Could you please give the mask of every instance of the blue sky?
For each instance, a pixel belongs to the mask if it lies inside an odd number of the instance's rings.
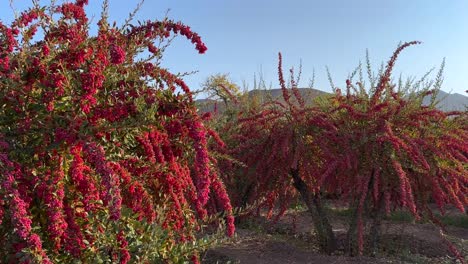
[[[464,0],[443,1],[439,0],[395,0],[391,1],[363,0],[330,0],[326,1],[298,0],[283,1],[277,0],[228,0],[224,1],[206,0],[189,1],[167,0],[147,0],[137,16],[137,20],[162,19],[168,10],[170,19],[182,21],[201,35],[208,48],[207,54],[198,55],[189,42],[181,38],[175,41],[165,55],[163,65],[175,72],[185,72],[197,70],[196,74],[186,77],[186,81],[192,89],[197,89],[207,76],[217,73],[229,73],[233,81],[241,85],[243,81],[249,83],[252,89],[253,76],[262,72],[267,84],[278,88],[277,73],[277,52],[282,51],[285,69],[298,65],[302,59],[303,71],[301,85],[306,86],[314,68],[316,75],[315,88],[327,91],[331,90],[327,77],[325,66],[329,67],[336,85],[343,87],[347,76],[359,62],[365,60],[365,52],[367,48],[376,70],[382,61],[386,61],[400,41],[421,40],[424,44],[411,47],[404,51],[397,63],[395,76],[402,72],[404,76],[420,76],[433,67],[438,67],[444,57],[446,58],[445,79],[443,90],[464,94],[468,87],[468,55],[468,1]],[[138,1],[110,0],[110,19],[122,23]],[[12,18],[8,1],[4,0],[0,7],[0,16],[5,22]],[[89,13],[99,17],[101,0],[90,0]],[[30,1],[24,0],[14,0],[15,7],[20,10]]]

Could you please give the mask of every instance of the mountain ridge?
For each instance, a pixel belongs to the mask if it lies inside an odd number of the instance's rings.
[[[462,94],[456,93],[450,93],[440,90],[439,91],[436,97],[437,104],[437,108],[443,111],[466,111],[468,108],[468,97]],[[260,99],[266,100],[267,99],[276,99],[282,97],[282,91],[279,87],[274,89],[258,89],[252,90],[248,92],[249,97],[260,96]],[[194,100],[202,112],[206,112],[213,111],[216,102],[221,111],[224,107],[221,102],[213,99],[206,98]],[[319,96],[323,95],[332,94],[318,89],[312,88],[298,88],[301,95],[307,100],[311,100]],[[431,97],[432,96],[428,96],[423,99],[423,104],[426,105],[430,103]]]

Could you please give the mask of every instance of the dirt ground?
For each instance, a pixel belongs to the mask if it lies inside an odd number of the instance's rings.
[[[441,237],[439,228],[431,224],[424,224],[384,221],[381,248],[379,254],[375,257],[366,256],[360,257],[347,257],[340,249],[336,254],[331,256],[320,253],[316,245],[311,226],[311,218],[306,211],[296,212],[288,212],[279,222],[275,223],[260,216],[252,221],[237,228],[236,237],[228,242],[218,247],[208,250],[204,256],[203,263],[209,264],[214,263],[266,263],[278,264],[289,263],[389,263],[455,263]],[[447,236],[455,242],[458,247],[466,255],[468,251],[468,229],[457,227],[447,226]],[[347,224],[345,217],[332,216],[331,221],[339,244],[344,242],[346,236]]]

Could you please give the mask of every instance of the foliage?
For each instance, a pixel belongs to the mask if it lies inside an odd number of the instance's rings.
[[[230,164],[224,168],[228,190],[241,193],[245,198],[232,196],[235,205],[243,205],[261,201],[258,208],[267,207],[271,213],[279,204],[278,218],[284,212],[292,198],[299,194],[306,203],[312,201],[316,206],[323,192],[349,204],[354,210],[349,231],[350,251],[354,250],[353,240],[357,239],[357,252],[362,255],[364,247],[364,215],[370,215],[373,220],[371,250],[377,247],[380,221],[385,213],[405,207],[418,220],[424,213],[434,221],[433,213],[428,206],[428,202],[435,201],[443,213],[445,204],[452,204],[463,212],[468,202],[466,197],[467,187],[466,167],[468,156],[467,112],[442,112],[436,108],[435,96],[442,83],[442,68],[434,81],[428,81],[429,72],[418,81],[393,82],[391,74],[398,55],[406,48],[420,42],[408,42],[399,46],[386,65],[376,75],[372,73],[371,64],[367,64],[370,88],[366,88],[361,66],[357,68],[346,82],[346,92],[334,87],[334,95],[317,100],[317,105],[306,105],[298,92],[292,69],[289,85],[292,89],[287,89],[281,68],[281,55],[279,62],[279,80],[283,93],[282,100],[268,102],[246,112],[241,112],[221,134],[228,145],[232,146],[231,155],[246,165],[246,169]],[[326,218],[326,212],[308,205],[309,211],[317,210],[313,217]],[[425,106],[422,99],[427,96],[432,96],[431,104]],[[248,184],[239,189],[239,183]],[[359,81],[353,83],[357,74]]]
[[[300,189],[306,192],[301,194],[302,199],[311,206],[310,210],[314,217],[315,225],[318,230],[321,244],[328,251],[333,251],[327,241],[334,241],[331,229],[327,219],[322,219],[320,199],[318,195],[319,190],[316,178],[320,171],[327,170],[321,161],[323,156],[329,155],[325,150],[326,146],[319,148],[315,136],[318,130],[335,131],[335,127],[330,127],[325,115],[316,107],[306,104],[297,87],[299,80],[294,74],[294,69],[290,69],[291,76],[287,85],[283,77],[281,61],[281,54],[279,54],[279,78],[282,91],[282,100],[267,100],[259,104],[256,100],[250,100],[247,107],[241,105],[237,115],[232,117],[220,131],[224,141],[229,145],[229,154],[239,161],[243,166],[230,162],[224,163],[222,169],[234,205],[244,207],[255,203],[258,211],[263,208],[268,209],[268,217],[272,216],[274,210],[279,203],[279,210],[276,215],[276,219],[282,216]]]
[[[237,85],[230,80],[228,74],[219,74],[221,73],[207,77],[207,78],[202,85],[202,89],[201,92],[205,92],[208,96],[208,98],[212,98],[216,100],[222,100],[227,108],[228,102],[233,101],[235,102],[241,94],[240,89]]]
[[[433,200],[437,203],[443,213],[445,204],[453,204],[463,213],[468,202],[466,197],[467,189],[466,165],[468,160],[468,133],[466,129],[466,112],[454,112],[446,113],[436,108],[434,104],[423,105],[423,97],[437,93],[442,81],[442,68],[434,82],[425,82],[426,74],[420,81],[413,83],[409,81],[404,85],[400,80],[399,85],[391,83],[391,74],[395,61],[402,50],[419,42],[408,42],[399,46],[379,76],[375,79],[369,73],[370,83],[376,83],[367,92],[362,81],[357,82],[355,87],[351,78],[346,81],[346,94],[337,89],[335,95],[323,110],[329,113],[329,117],[338,129],[336,136],[340,138],[340,145],[336,147],[336,154],[333,160],[337,164],[332,174],[321,178],[321,188],[330,192],[338,192],[342,199],[347,199],[356,209],[356,217],[358,245],[358,252],[363,253],[363,210],[369,210],[377,225],[381,214],[402,207],[410,211],[417,220],[424,212],[433,215],[428,203]]]
[[[127,24],[120,28],[107,22],[107,1],[104,6],[96,37],[89,34],[90,23],[84,10],[88,0],[78,0],[58,5],[40,6],[35,0],[33,7],[23,12],[8,26],[0,22],[0,224],[0,258],[7,263],[46,263],[110,261],[124,263],[132,262],[197,260],[197,251],[206,246],[206,239],[199,240],[199,230],[214,219],[209,216],[219,211],[225,211],[229,236],[234,231],[231,205],[223,184],[212,165],[215,161],[208,151],[207,140],[215,134],[204,126],[194,107],[190,90],[180,77],[159,66],[165,42],[172,34],[184,36],[194,44],[199,53],[204,53],[206,48],[200,37],[184,24],[166,19],[162,21],[149,21],[134,25]]]

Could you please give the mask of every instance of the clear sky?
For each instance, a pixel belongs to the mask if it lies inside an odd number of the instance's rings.
[[[244,80],[252,86],[254,74],[262,73],[267,82],[275,88],[279,86],[277,79],[277,52],[282,51],[285,69],[298,65],[302,59],[303,72],[301,85],[306,86],[314,68],[316,73],[315,88],[327,91],[331,90],[327,77],[325,67],[329,67],[336,85],[343,87],[347,76],[359,62],[365,60],[365,50],[369,50],[375,68],[388,59],[399,42],[418,40],[423,41],[422,45],[411,47],[404,51],[397,63],[395,74],[402,72],[404,76],[420,76],[433,67],[438,67],[445,56],[446,60],[444,91],[463,94],[468,88],[468,14],[468,0],[394,0],[390,1],[378,0],[324,0],[320,1],[306,0],[224,0],[147,0],[137,16],[137,20],[162,19],[169,8],[169,18],[184,22],[201,35],[208,48],[207,54],[198,55],[189,42],[181,39],[176,41],[167,51],[163,65],[175,72],[185,72],[197,70],[196,74],[186,77],[186,81],[192,89],[197,89],[207,76],[217,73],[230,73],[232,80],[241,85]],[[138,1],[122,0],[110,0],[110,19],[122,23]],[[7,0],[2,0],[0,6],[0,17],[7,22],[11,17],[11,10]],[[89,13],[99,17],[101,0],[90,0]],[[15,8],[22,9],[29,0],[14,0]]]

